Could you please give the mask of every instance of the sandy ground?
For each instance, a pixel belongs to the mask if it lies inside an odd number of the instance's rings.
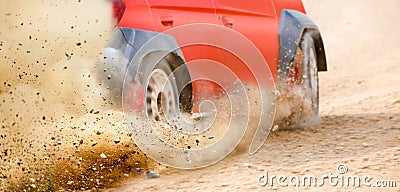
[[[97,59],[111,28],[109,5],[93,1],[85,1],[48,3],[36,1],[5,1],[1,3],[0,56],[0,191],[50,191],[59,189],[82,190],[102,188],[106,191],[195,191],[264,191],[268,190],[291,191],[309,190],[334,191],[378,191],[400,191],[400,147],[398,142],[400,138],[400,67],[397,63],[400,59],[397,49],[400,45],[399,26],[397,21],[400,2],[396,0],[373,1],[369,0],[305,1],[308,14],[319,26],[326,45],[329,72],[320,74],[320,116],[323,121],[320,125],[302,129],[273,132],[259,152],[250,157],[245,151],[236,151],[221,162],[205,168],[196,170],[180,170],[169,168],[161,168],[141,153],[130,140],[121,114],[104,94],[104,87],[100,86],[94,77]],[[288,187],[278,186],[276,178],[273,185],[260,186],[257,179],[267,171],[269,177],[283,175],[287,177],[313,175],[319,179],[328,174],[344,177],[349,176],[372,177],[371,184],[375,185],[377,180],[395,180],[398,188],[368,187],[332,187],[327,179],[323,187]],[[161,178],[147,180],[141,169],[151,169],[161,173]],[[339,174],[338,165],[345,165],[348,169],[345,174]],[[85,7],[96,6],[103,8],[89,11]]]
[[[398,48],[400,44],[400,37],[397,33],[400,29],[396,19],[400,16],[398,10],[400,2],[396,0],[386,0],[382,1],[366,0],[336,1],[322,0],[316,1],[306,0],[305,4],[310,17],[319,25],[325,42],[329,67],[329,72],[320,74],[320,116],[323,122],[317,126],[290,131],[283,131],[273,132],[265,144],[257,154],[250,156],[243,152],[234,153],[224,160],[214,165],[203,169],[190,171],[169,169],[161,172],[161,178],[156,179],[136,178],[128,179],[116,186],[104,191],[156,191],[160,190],[203,191],[254,191],[277,190],[298,191],[302,190],[317,191],[356,191],[400,191],[400,75],[400,70]],[[320,178],[330,173],[341,176],[357,175],[361,178],[368,176],[374,178],[370,181],[373,187],[377,180],[397,180],[397,188],[371,187],[364,186],[359,188],[342,186],[333,187],[326,181],[324,187],[284,187],[277,185],[276,180],[272,188],[269,182],[266,186],[260,186],[256,179],[267,171],[271,175],[297,176],[312,175]],[[337,169],[340,164],[346,165],[348,173],[341,175]]]

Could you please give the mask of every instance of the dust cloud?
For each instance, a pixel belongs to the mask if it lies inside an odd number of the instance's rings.
[[[155,169],[156,164],[150,160],[133,144],[127,131],[122,110],[115,110],[116,103],[110,100],[105,89],[96,79],[96,61],[100,56],[102,49],[106,44],[113,26],[111,1],[88,0],[84,1],[12,1],[5,0],[0,3],[0,140],[0,191],[17,191],[82,190],[105,187],[122,178],[140,174],[151,166]]]
[[[142,174],[147,170],[158,170],[163,168],[140,151],[132,141],[126,125],[120,104],[109,96],[105,86],[98,81],[96,63],[110,36],[113,26],[111,2],[107,1],[92,0],[80,1],[63,1],[51,2],[39,1],[5,0],[0,3],[0,154],[0,191],[24,191],[85,190],[108,187],[124,178]],[[189,143],[184,143],[185,149],[190,145],[195,149],[201,147],[197,143],[208,144],[210,138],[216,140],[222,136],[228,125],[231,115],[228,98],[222,96],[214,101],[219,109],[217,116],[216,132],[206,133],[214,137],[186,138]],[[238,150],[247,149],[260,118],[256,111],[261,111],[261,106],[254,87],[246,87],[250,103],[246,102],[240,104],[251,108],[248,130]]]
[[[274,131],[279,130],[283,130],[300,128],[304,128],[308,127],[315,126],[321,123],[323,121],[316,114],[312,113],[311,104],[307,102],[305,90],[300,86],[291,86],[280,86],[279,89],[278,94],[276,94],[276,114],[274,122]]]

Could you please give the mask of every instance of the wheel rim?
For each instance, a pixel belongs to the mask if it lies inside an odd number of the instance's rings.
[[[148,79],[146,95],[146,105],[147,117],[151,120],[155,121],[159,121],[166,116],[167,118],[176,113],[176,106],[178,106],[176,100],[174,93],[174,90],[176,90],[176,85],[173,84],[173,80],[169,80],[167,73],[160,69],[154,69],[151,73]]]

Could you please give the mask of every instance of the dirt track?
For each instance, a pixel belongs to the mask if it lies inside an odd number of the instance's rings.
[[[218,191],[271,190],[335,190],[340,191],[345,190],[400,191],[400,70],[398,49],[400,45],[400,37],[397,33],[400,29],[398,22],[400,2],[396,0],[377,1],[373,0],[353,0],[349,1],[341,0],[334,1],[324,0],[314,1],[306,0],[306,7],[310,16],[319,26],[325,41],[329,67],[329,73],[320,73],[320,116],[323,122],[317,126],[298,130],[273,132],[261,150],[255,156],[249,156],[243,152],[233,154],[221,162],[203,169],[189,171],[168,169],[161,172],[161,178],[157,179],[134,178],[129,179],[106,191],[181,190],[189,191],[196,190]],[[337,165],[344,164],[348,167],[348,172],[344,175],[373,176],[372,184],[378,180],[397,180],[397,188],[366,188],[332,187],[326,181],[324,187],[315,187],[290,188],[275,186],[271,188],[269,183],[266,187],[259,186],[256,179],[266,171],[271,175],[300,176],[308,174],[322,177],[327,174],[332,173],[338,175]]]

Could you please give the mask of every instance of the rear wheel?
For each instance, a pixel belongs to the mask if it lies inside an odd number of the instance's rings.
[[[176,54],[163,52],[155,52],[148,55],[143,59],[139,74],[139,78],[146,91],[145,94],[145,100],[144,109],[147,117],[151,120],[160,121],[162,117],[171,117],[176,115],[180,110],[190,112],[192,105],[192,88],[190,82],[190,77],[186,66],[182,66],[183,62]],[[172,73],[174,69],[179,68],[176,72]]]
[[[289,129],[309,126],[317,122],[315,118],[318,116],[319,101],[318,78],[317,60],[316,49],[312,34],[312,31],[308,31],[303,34],[294,59],[290,65],[287,72],[287,79],[283,81],[284,83],[280,88],[280,94],[278,97],[278,105],[276,121],[281,129]]]

